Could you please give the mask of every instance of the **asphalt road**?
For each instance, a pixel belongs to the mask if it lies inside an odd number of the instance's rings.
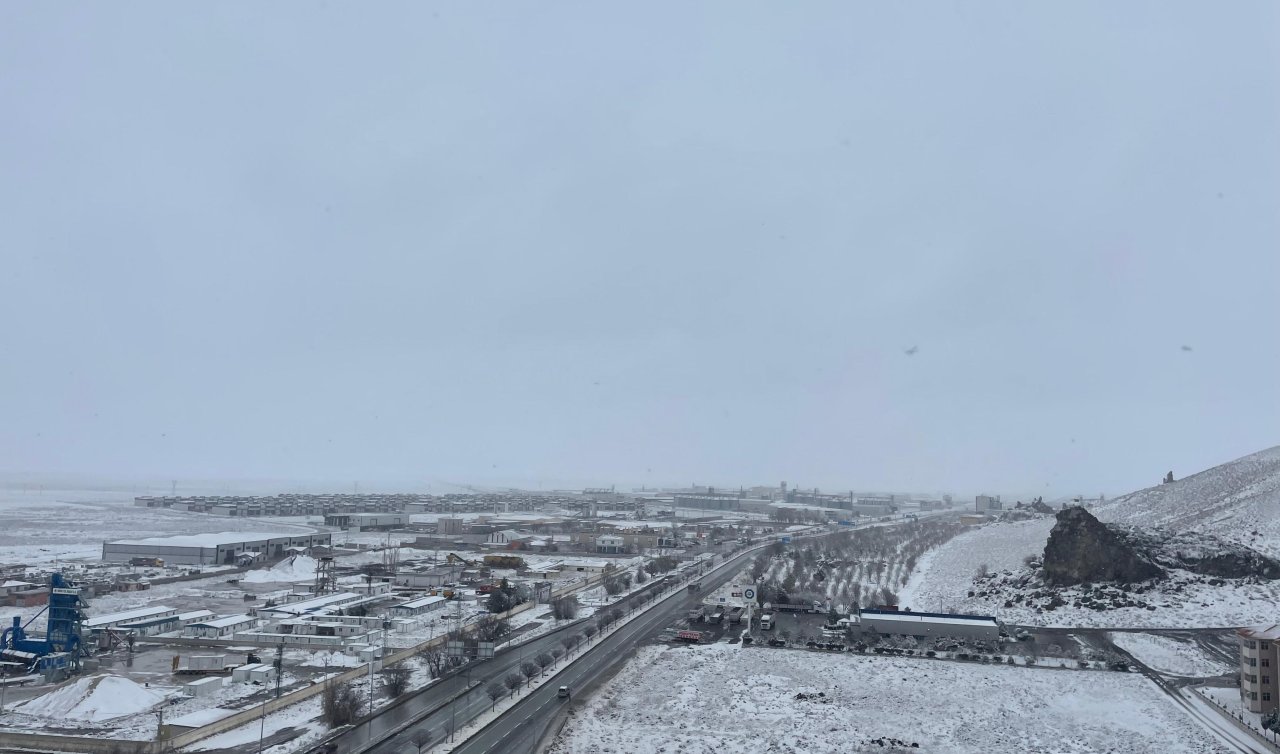
[[[458,673],[434,683],[405,702],[355,726],[331,741],[339,752],[353,752],[387,736],[391,737],[368,748],[370,752],[418,751],[407,741],[413,730],[427,730],[433,734],[433,742],[442,739],[451,720],[459,727],[489,708],[490,702],[484,689],[491,680],[499,680],[517,670],[523,661],[559,645],[559,639],[581,627],[581,623],[572,623],[519,646],[500,649],[492,659],[468,663]],[[390,735],[397,729],[428,710],[436,710],[411,728],[397,735]]]
[[[432,685],[408,702],[375,717],[363,724],[355,727],[333,742],[339,752],[356,751],[385,736],[391,736],[365,750],[377,754],[397,754],[418,751],[409,739],[417,731],[429,732],[433,743],[443,740],[450,724],[460,728],[473,718],[489,710],[492,704],[486,692],[489,682],[501,680],[510,673],[517,672],[522,662],[560,645],[561,638],[579,631],[585,623],[579,621],[518,646],[500,649],[493,659],[469,663],[461,673]],[[394,730],[431,708],[436,710],[407,730],[391,735]],[[575,649],[574,660],[584,651],[591,652],[594,647]],[[627,602],[615,605],[625,610]],[[666,604],[653,608],[662,610]],[[594,661],[589,657],[584,663]]]
[[[651,641],[711,591],[732,579],[759,551],[750,551],[729,559],[728,565],[701,579],[703,587],[699,593],[682,592],[649,609],[640,617],[614,630],[581,658],[559,674],[553,683],[546,684],[513,707],[466,743],[455,750],[458,754],[532,754],[552,721],[567,701],[557,698],[558,686],[566,685],[573,689],[584,689],[615,664],[625,661],[638,645]],[[400,750],[398,754],[417,750]]]
[[[469,663],[468,670],[436,682],[404,702],[326,741],[337,752],[370,752],[376,754],[417,754],[418,748],[409,741],[416,731],[429,732],[432,745],[443,740],[451,723],[456,729],[488,710],[492,703],[484,691],[489,683],[517,671],[522,662],[558,645],[561,637],[577,632],[584,625],[580,623],[557,629],[522,646],[500,649],[491,660]],[[623,660],[636,645],[653,639],[710,591],[731,580],[760,550],[751,550],[731,556],[710,575],[700,577],[704,588],[697,594],[682,593],[648,609],[643,616],[596,639],[592,647],[575,650],[574,662],[556,678],[556,683],[538,690],[502,715],[499,720],[456,751],[461,752],[532,752],[544,731],[564,702],[555,696],[558,685],[583,688],[614,664]],[[401,731],[395,731],[424,713],[426,717]],[[722,556],[730,544],[712,549]],[[626,602],[616,604],[625,610]],[[584,650],[588,656],[578,660]]]

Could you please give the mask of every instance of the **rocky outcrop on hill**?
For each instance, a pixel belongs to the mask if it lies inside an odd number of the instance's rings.
[[[1147,553],[1157,564],[1169,569],[1179,569],[1202,575],[1224,579],[1259,579],[1274,580],[1280,578],[1280,562],[1240,544],[1222,541],[1216,537],[1189,532],[1169,534],[1163,530],[1158,529],[1147,532],[1130,532],[1127,536],[1130,543]],[[1117,527],[1111,526],[1112,531],[1118,531]]]
[[[1144,552],[1133,544],[1123,535],[1110,529],[1082,507],[1069,507],[1057,513],[1057,521],[1051,532],[1044,551],[1042,574],[1045,582],[1050,585],[1065,586],[1089,582],[1109,582],[1132,583],[1164,577],[1164,571]]]

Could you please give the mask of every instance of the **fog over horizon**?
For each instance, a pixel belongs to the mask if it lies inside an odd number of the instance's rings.
[[[1269,2],[926,5],[709,3],[467,5],[125,4],[0,5],[0,255],[0,480],[74,473],[117,480],[281,480],[282,488],[382,489],[454,484],[531,487],[777,484],[844,490],[1067,495],[1121,494],[1280,444],[1280,143],[1280,6]]]

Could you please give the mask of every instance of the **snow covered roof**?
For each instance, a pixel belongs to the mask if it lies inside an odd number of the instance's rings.
[[[878,622],[888,621],[914,624],[929,623],[948,625],[978,625],[996,627],[998,623],[994,617],[983,616],[901,612],[873,610],[864,610],[860,612],[862,617],[872,619]]]
[[[108,544],[129,545],[159,545],[181,547],[216,547],[221,545],[245,543],[287,538],[314,536],[329,536],[325,534],[314,534],[295,532],[232,532],[223,532],[168,536],[114,541]]]
[[[164,605],[160,605],[119,612],[91,618],[84,621],[83,626],[87,628],[92,628],[122,622],[158,616],[163,613],[176,613],[174,609]]]
[[[445,601],[445,598],[440,596],[427,596],[396,605],[395,607],[403,608],[414,609]]]
[[[1239,629],[1237,633],[1242,637],[1261,640],[1280,640],[1280,624],[1271,624],[1273,625],[1246,627]]]
[[[0,584],[0,588],[13,588],[25,586],[38,586],[31,582],[12,580],[6,581]]]
[[[196,627],[204,627],[221,628],[233,626],[256,620],[247,614],[238,614],[218,618],[211,620],[204,620],[190,625]]]
[[[198,610],[180,613],[176,616],[179,620],[190,621],[208,618],[214,616],[213,611],[206,609]]]
[[[359,595],[348,592],[337,593],[325,595],[302,601],[269,607],[260,608],[260,611],[268,611],[296,615],[303,615],[327,608],[346,604],[359,600]]]

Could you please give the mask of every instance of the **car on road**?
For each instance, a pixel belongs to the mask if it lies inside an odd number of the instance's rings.
[[[570,698],[570,688],[567,686],[560,686],[557,694],[558,698],[565,699]]]

